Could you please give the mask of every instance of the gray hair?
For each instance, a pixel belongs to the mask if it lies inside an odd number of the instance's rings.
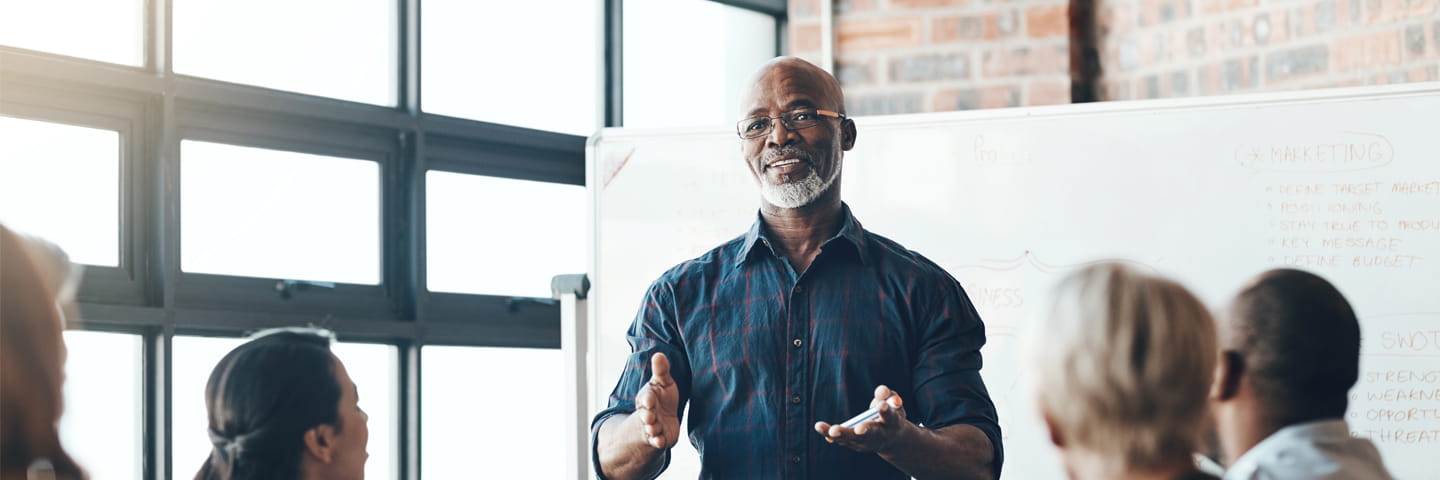
[[[1026,355],[1036,383],[1038,402],[1052,424],[1060,433],[1067,446],[1100,453],[1117,462],[1116,467],[1152,468],[1179,457],[1188,458],[1198,445],[1207,417],[1207,397],[1218,355],[1215,325],[1211,314],[1198,299],[1178,283],[1113,262],[1101,262],[1071,273],[1058,285],[1049,314],[1037,320]]]

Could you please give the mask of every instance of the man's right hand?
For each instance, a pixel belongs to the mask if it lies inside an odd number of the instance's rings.
[[[650,359],[652,375],[649,381],[641,387],[636,396],[636,404],[635,419],[640,422],[642,441],[647,445],[656,449],[665,450],[675,445],[680,438],[679,411],[678,413],[679,395],[678,388],[670,373],[670,362],[664,353],[654,353]]]

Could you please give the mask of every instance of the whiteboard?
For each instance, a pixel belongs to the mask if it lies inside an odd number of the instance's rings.
[[[855,148],[845,156],[842,195],[864,226],[928,257],[957,278],[973,300],[988,328],[982,374],[999,411],[1007,460],[1003,474],[1010,479],[1064,478],[1040,424],[1016,352],[1023,322],[1043,309],[1059,275],[1097,259],[1120,259],[1179,280],[1214,308],[1222,306],[1247,279],[1267,269],[1288,265],[1316,272],[1335,283],[1355,307],[1363,323],[1362,370],[1347,415],[1354,434],[1374,440],[1395,476],[1403,480],[1440,478],[1440,344],[1440,82],[1397,86],[1173,100],[1090,104],[854,119],[859,130]],[[606,130],[591,139],[588,166],[592,209],[592,413],[604,407],[629,351],[624,335],[649,284],[668,268],[744,233],[754,219],[759,199],[730,127],[699,130]],[[666,478],[694,479],[699,471],[697,454],[682,440]]]

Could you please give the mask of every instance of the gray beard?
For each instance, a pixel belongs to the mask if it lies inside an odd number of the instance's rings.
[[[779,184],[772,184],[762,178],[761,185],[762,197],[768,202],[778,207],[791,209],[809,205],[817,199],[830,187],[834,180],[834,175],[827,179],[821,179],[811,168],[805,177],[797,181]]]

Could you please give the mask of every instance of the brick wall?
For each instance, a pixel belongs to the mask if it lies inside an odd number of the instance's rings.
[[[1100,98],[1111,100],[1174,97],[1440,80],[1440,0],[1100,0],[1097,5],[1098,48],[1102,72],[1099,80]]]
[[[1064,0],[837,0],[833,1],[835,73],[847,94],[847,110],[853,115],[909,113],[1065,103],[1070,101],[1067,4]],[[818,63],[820,55],[820,2],[825,0],[789,0],[789,53]]]
[[[1100,69],[1096,95],[1104,101],[1440,80],[1440,0],[1094,0],[1094,41]],[[820,1],[833,1],[835,73],[846,90],[848,111],[858,116],[1068,103],[1071,97],[1069,1],[1065,0],[790,0],[789,53],[818,62],[820,55]]]

